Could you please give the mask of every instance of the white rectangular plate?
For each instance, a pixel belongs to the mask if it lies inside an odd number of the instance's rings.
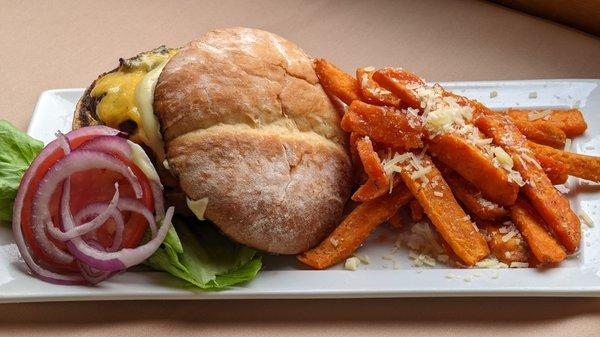
[[[1,227],[0,232],[0,302],[139,299],[322,298],[472,296],[600,296],[600,227],[585,229],[580,254],[571,257],[558,267],[544,270],[528,269],[450,269],[440,264],[435,268],[417,268],[412,266],[405,249],[395,253],[396,264],[381,257],[389,253],[393,244],[393,238],[382,243],[374,238],[386,228],[382,228],[360,249],[360,253],[370,256],[371,264],[362,264],[356,272],[344,270],[339,266],[323,271],[305,270],[293,257],[269,256],[264,258],[264,269],[256,279],[241,286],[218,292],[202,292],[186,288],[182,282],[163,273],[148,271],[131,271],[117,276],[98,286],[58,286],[42,282],[29,275],[24,264],[20,259],[9,228]],[[441,83],[447,88],[463,95],[480,100],[496,110],[511,107],[542,108],[564,108],[579,105],[590,127],[585,135],[573,141],[572,151],[600,156],[600,80],[536,80],[531,81],[474,82]],[[30,135],[45,142],[52,140],[56,131],[69,132],[74,107],[84,89],[63,89],[43,92],[35,109],[28,131]],[[583,210],[600,226],[599,199],[600,186],[571,178],[567,184],[572,205],[576,211]],[[490,98],[492,91],[497,92],[497,96]]]

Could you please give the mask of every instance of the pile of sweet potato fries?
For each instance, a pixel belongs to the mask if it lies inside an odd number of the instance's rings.
[[[298,256],[299,260],[315,269],[327,268],[350,257],[376,227],[387,221],[395,228],[403,225],[398,213],[406,204],[414,221],[426,216],[441,238],[446,253],[459,265],[472,266],[488,256],[493,256],[504,263],[536,266],[557,264],[578,249],[581,241],[580,220],[565,197],[553,186],[565,183],[569,175],[600,182],[600,158],[577,154],[562,150],[570,139],[585,132],[587,125],[579,110],[521,110],[493,111],[479,102],[452,93],[437,85],[429,86],[418,76],[399,68],[359,68],[354,78],[323,59],[316,59],[315,69],[325,91],[338,105],[342,114],[341,127],[350,134],[350,150],[359,185],[351,199],[359,203],[320,245]]]

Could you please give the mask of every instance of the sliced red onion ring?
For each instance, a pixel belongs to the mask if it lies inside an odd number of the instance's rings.
[[[60,160],[48,170],[41,181],[34,196],[32,204],[32,210],[31,225],[36,240],[44,251],[58,263],[68,264],[73,261],[73,257],[69,254],[63,251],[52,242],[48,238],[44,229],[47,223],[52,221],[49,206],[52,195],[57,188],[65,179],[78,172],[86,171],[92,169],[107,169],[118,173],[125,177],[130,183],[138,198],[142,197],[142,189],[136,176],[132,174],[130,168],[121,161],[110,155],[103,153],[85,150],[75,150]]]
[[[66,285],[77,285],[86,283],[85,279],[80,274],[59,274],[46,269],[39,265],[33,258],[29,251],[23,235],[19,218],[19,222],[15,227],[14,222],[17,217],[21,218],[15,214],[13,216],[13,233],[17,246],[19,249],[21,256],[33,274],[40,279],[50,283]]]
[[[112,272],[102,271],[91,267],[85,264],[80,261],[76,261],[78,266],[84,279],[90,284],[95,285],[113,276],[117,272]],[[100,243],[94,240],[89,240],[87,243],[99,250],[105,250]]]
[[[46,229],[52,237],[63,242],[73,238],[81,236],[99,227],[107,221],[117,211],[117,204],[119,197],[118,183],[115,183],[115,193],[112,199],[109,203],[108,206],[93,219],[86,223],[76,226],[74,221],[67,226],[63,224],[63,226],[73,229],[66,231],[62,231],[53,225],[51,221],[48,221]],[[70,205],[70,195],[63,193],[63,202],[66,202],[66,205]],[[68,177],[63,185],[63,189],[66,189],[70,191],[70,180]],[[74,220],[62,215],[62,218],[67,218],[68,221]]]
[[[59,131],[58,130],[55,134],[59,143],[59,145],[62,149],[65,155],[69,154],[71,151],[71,147],[69,139],[61,132]]]
[[[109,154],[122,153],[124,158],[129,158],[132,151],[127,141],[117,137],[101,137],[119,135],[119,130],[99,126],[83,128],[65,135],[57,132],[57,139],[49,144],[34,161],[23,177],[15,202],[13,218],[13,231],[18,247],[25,262],[37,277],[48,282],[60,284],[96,284],[129,267],[141,263],[153,254],[163,241],[171,225],[174,208],[170,207],[165,214],[160,183],[151,181],[157,219],[165,215],[160,229],[157,228],[153,213],[138,200],[127,198],[119,200],[118,188],[110,203],[98,203],[88,205],[78,212],[75,220],[71,213],[69,204],[70,192],[70,176],[75,173],[92,169],[107,169],[119,173],[129,181],[138,199],[142,196],[141,186],[131,168]],[[46,269],[37,263],[30,252],[22,232],[21,219],[25,199],[29,191],[34,193],[31,209],[32,217],[30,223],[35,239],[46,254],[59,263],[70,263],[74,258],[82,274],[59,274]],[[124,228],[123,217],[119,211],[130,211],[143,215],[147,221],[154,237],[144,245],[132,249],[126,248],[116,251],[122,244]],[[113,218],[116,224],[113,245],[107,250],[91,237],[108,218]],[[61,183],[64,185],[61,200],[61,230],[54,227],[49,214],[48,206],[51,196]],[[44,218],[48,226],[47,231],[66,243],[71,255],[59,249],[48,238],[44,229]],[[45,174],[38,186],[30,186],[33,178],[42,165],[50,168]],[[62,262],[46,249],[45,244],[60,251],[66,257]],[[94,137],[103,138],[102,142],[92,140],[84,141]],[[94,218],[82,224],[82,219]],[[76,150],[72,151],[71,146],[72,141]],[[63,159],[59,149],[65,154]],[[88,145],[76,148],[83,143]]]
[[[162,194],[163,189],[162,185],[152,180],[151,182],[150,180],[151,189],[154,201],[154,207],[157,221],[163,218],[165,214],[164,206],[163,193]]]
[[[155,236],[145,244],[134,248],[124,248],[115,252],[107,252],[99,250],[89,245],[81,238],[74,238],[66,243],[69,250],[77,259],[95,269],[107,271],[116,271],[128,268],[141,263],[151,256],[160,246],[167,234],[171,224],[174,208],[170,207],[167,211],[164,219],[160,228]]]
[[[147,207],[137,200],[129,198],[123,198],[119,200],[117,206],[119,210],[124,211],[129,211],[137,213],[145,217],[150,227],[152,236],[155,236],[157,231],[156,222],[153,214]]]
[[[118,154],[125,158],[131,158],[133,153],[130,142],[123,138],[108,136],[100,136],[88,141],[80,146],[78,149],[82,149],[110,153]],[[156,216],[156,220],[163,218],[165,213],[164,208],[163,193],[162,195],[163,188],[160,182],[153,179],[149,179],[150,181],[152,194],[153,196]]]
[[[132,152],[131,148],[125,138],[116,137],[112,136],[99,136],[88,141],[82,144],[78,149],[88,150],[101,152],[106,153],[117,153],[126,158],[131,158]]]
[[[80,237],[76,237],[66,242],[69,252],[81,262],[95,269],[106,271],[115,271],[122,270],[142,262],[152,255],[164,240],[170,227],[174,209],[171,207],[168,212],[159,231],[153,237],[150,241],[143,245],[132,249],[124,248],[115,252],[108,252],[99,249],[91,245]],[[66,232],[74,228],[74,220],[69,207],[70,189],[69,179],[68,178],[63,188],[61,199],[61,213],[63,228]],[[123,199],[118,205],[121,210],[126,210],[138,212],[145,216],[151,228],[156,226],[152,213],[140,203],[138,205],[130,199]]]
[[[18,248],[23,259],[33,274],[46,282],[58,284],[84,284],[85,280],[79,275],[67,274],[69,275],[60,274],[50,271],[39,265],[33,258],[25,241],[22,230],[21,220],[24,202],[29,188],[36,188],[31,186],[31,181],[39,169],[45,162],[51,158],[60,147],[59,140],[54,140],[47,145],[36,157],[26,171],[22,179],[14,202],[12,219],[12,230]],[[70,142],[84,137],[88,138],[101,135],[118,135],[121,131],[104,126],[96,126],[78,129],[65,135]]]
[[[122,243],[123,239],[124,228],[125,226],[123,217],[119,211],[115,209],[115,211],[111,213],[111,218],[115,221],[116,227],[112,246],[107,251],[114,251],[118,249]],[[94,203],[88,205],[79,211],[75,216],[75,223],[79,226],[83,221],[83,219],[98,215],[102,212],[108,207],[108,203]],[[90,234],[93,234],[92,239],[96,238],[95,232],[91,231]]]
[[[77,265],[80,271],[83,278],[88,284],[95,285],[109,278],[115,274],[115,272],[103,271],[95,269],[77,260]]]

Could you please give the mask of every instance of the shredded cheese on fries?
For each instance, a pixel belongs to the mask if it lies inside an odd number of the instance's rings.
[[[430,139],[443,134],[451,133],[460,136],[469,143],[480,149],[485,156],[497,167],[501,168],[507,172],[510,180],[522,186],[525,184],[519,172],[514,170],[512,158],[501,148],[492,144],[492,139],[486,138],[472,122],[473,116],[473,110],[469,105],[460,105],[456,98],[448,96],[444,97],[442,87],[436,84],[431,87],[423,84],[414,83],[406,86],[407,89],[412,90],[416,97],[418,97],[423,113],[422,117],[424,126],[429,133]]]
[[[537,110],[531,110],[528,114],[528,120],[530,121],[534,121],[540,119],[545,119],[551,115],[552,115],[553,111],[553,110],[546,109],[546,110],[539,111]]]

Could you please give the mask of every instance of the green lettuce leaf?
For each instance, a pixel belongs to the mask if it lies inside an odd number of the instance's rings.
[[[174,228],[171,228],[161,247],[146,261],[146,265],[154,269],[167,272],[174,276],[184,280],[197,287],[207,290],[215,290],[248,281],[254,278],[262,266],[261,259],[256,250],[234,243],[219,233],[209,224],[195,221],[189,226],[180,219],[174,219]]]
[[[10,221],[12,217],[13,202],[15,198],[22,177],[25,171],[43,147],[43,143],[30,137],[25,133],[6,121],[0,120],[0,221]]]

